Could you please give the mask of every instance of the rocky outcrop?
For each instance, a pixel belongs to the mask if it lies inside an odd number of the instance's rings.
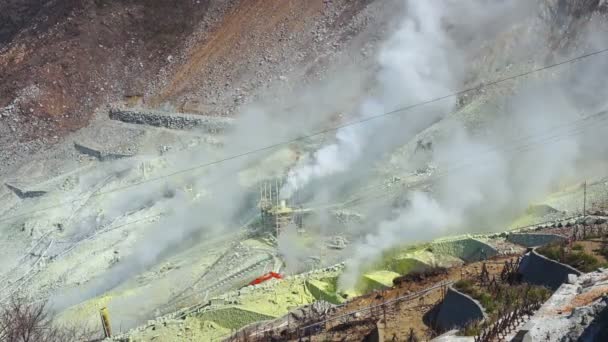
[[[608,322],[608,299],[605,295],[608,291],[608,270],[589,273],[581,276],[572,284],[563,284],[531,319],[525,326],[525,333],[522,341],[526,342],[531,341],[606,341],[607,335],[606,323]]]

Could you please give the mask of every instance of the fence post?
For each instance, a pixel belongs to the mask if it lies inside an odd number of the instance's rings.
[[[383,316],[384,321],[385,329],[387,325],[386,314],[386,307],[385,303],[382,304]]]

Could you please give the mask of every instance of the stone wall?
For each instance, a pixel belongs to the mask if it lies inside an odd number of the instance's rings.
[[[567,239],[563,236],[555,234],[549,234],[537,233],[539,234],[531,233],[512,233],[508,235],[507,240],[512,243],[527,247],[533,247],[542,246],[550,243],[557,242],[563,242]]]
[[[557,262],[537,253],[534,249],[532,251],[525,255],[522,260],[519,267],[519,273],[522,274],[522,280],[531,284],[545,286],[551,289],[555,290],[564,283],[567,282],[569,274],[574,274],[578,276],[583,273],[570,266]]]
[[[174,129],[185,130],[201,128],[212,134],[216,134],[222,132],[233,125],[234,120],[230,118],[207,116],[191,114],[172,113],[147,110],[136,111],[132,110],[114,108],[110,110],[109,117],[113,120],[121,121],[126,123],[146,125]]]
[[[436,327],[441,331],[446,331],[455,328],[461,328],[474,321],[485,320],[487,316],[482,306],[475,299],[456,290],[450,286],[437,314],[435,322]]]

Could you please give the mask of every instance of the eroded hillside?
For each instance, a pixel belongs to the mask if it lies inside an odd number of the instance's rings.
[[[482,255],[512,256],[524,249],[496,232],[549,221],[566,222],[587,210],[602,213],[607,203],[605,124],[607,64],[603,52],[608,24],[604,1],[522,1],[419,2],[395,0],[233,1],[10,1],[0,3],[0,216],[2,244],[0,303],[19,292],[36,301],[50,300],[62,323],[78,320],[99,330],[99,309],[107,306],[120,333],[163,315],[130,335],[148,339],[181,340],[183,333],[192,338],[222,337],[248,324],[271,319],[281,328],[286,313],[321,300],[342,303],[419,268],[446,267],[464,271]],[[270,275],[281,279],[257,286],[247,286]]]

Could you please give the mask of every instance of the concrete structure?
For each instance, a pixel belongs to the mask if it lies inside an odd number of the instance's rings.
[[[127,123],[153,126],[174,129],[185,130],[197,128],[203,128],[208,133],[215,134],[220,133],[228,128],[233,126],[234,120],[230,118],[198,115],[194,114],[174,113],[149,110],[133,110],[121,108],[112,108],[109,113],[110,119],[120,121]]]
[[[74,146],[77,151],[83,154],[91,156],[98,159],[98,160],[103,161],[113,160],[131,157],[133,155],[121,153],[108,151],[100,147],[94,146],[93,144],[89,143],[78,142],[74,142]]]
[[[46,190],[38,189],[32,189],[25,185],[17,183],[12,182],[10,183],[5,183],[6,187],[15,193],[20,199],[33,198],[40,197],[46,194],[48,192]]]
[[[446,331],[455,328],[461,328],[472,322],[483,320],[487,319],[487,315],[481,304],[469,296],[458,291],[450,286],[438,312],[435,322],[437,328],[442,331]]]
[[[554,290],[564,283],[568,282],[568,275],[573,274],[579,276],[583,273],[572,267],[558,262],[541,255],[534,250],[532,250],[523,257],[520,263],[518,272],[523,276],[522,280],[531,284],[545,286]]]
[[[512,233],[508,235],[507,240],[512,243],[527,247],[535,247],[544,245],[555,242],[563,242],[567,239],[563,236],[555,234],[531,233]]]

